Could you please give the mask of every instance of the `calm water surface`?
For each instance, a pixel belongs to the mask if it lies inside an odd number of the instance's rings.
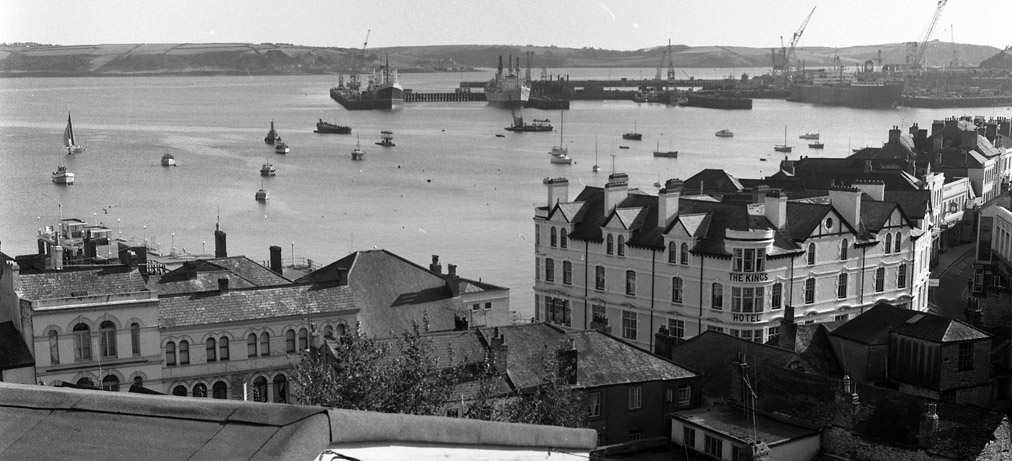
[[[328,264],[354,250],[384,248],[425,266],[434,253],[464,276],[511,288],[512,308],[533,315],[533,208],[546,201],[542,178],[564,176],[570,179],[572,197],[585,185],[603,185],[612,167],[629,174],[631,185],[655,194],[654,181],[688,177],[705,168],[722,168],[739,177],[757,177],[775,173],[780,158],[771,148],[786,138],[796,155],[845,157],[852,147],[882,144],[891,125],[930,124],[932,119],[955,115],[1011,115],[1009,108],[861,110],[815,106],[771,100],[756,100],[752,111],[728,111],[615,101],[574,103],[565,114],[565,143],[576,163],[566,166],[549,164],[547,152],[560,141],[560,113],[527,109],[526,118],[551,118],[557,132],[510,134],[501,129],[511,122],[509,111],[475,103],[417,103],[395,112],[347,112],[328,97],[336,78],[329,76],[291,77],[171,77],[3,79],[0,88],[0,250],[10,255],[34,253],[36,228],[57,223],[61,216],[101,222],[123,237],[156,241],[164,251],[213,252],[213,232],[216,220],[228,234],[228,253],[266,261],[269,245],[281,246],[286,260],[294,256]],[[402,74],[402,84],[417,91],[450,91],[461,80],[486,80],[490,72],[457,74]],[[565,69],[557,72],[573,77],[637,78],[652,75],[653,69]],[[72,110],[77,138],[88,152],[66,157],[60,141],[67,113]],[[262,141],[272,119],[292,151],[280,156]],[[321,119],[354,127],[352,136],[314,134],[315,122]],[[73,187],[55,186],[49,178],[58,162],[65,162],[77,178]],[[821,131],[825,151],[809,150],[799,133]],[[376,147],[380,130],[394,131],[396,148]],[[686,70],[699,77],[716,77],[736,72],[730,69]],[[257,170],[268,159],[278,167],[278,176],[262,179]],[[679,159],[654,159],[651,152],[656,148],[680,151]],[[364,162],[351,162],[350,152],[358,141],[368,154]],[[175,154],[179,167],[160,167],[160,157],[167,152]],[[253,200],[262,183],[272,196],[266,205]],[[644,135],[641,142],[620,140],[633,126]],[[714,132],[725,127],[735,132],[735,138],[716,138]],[[595,144],[602,172],[594,174]]]

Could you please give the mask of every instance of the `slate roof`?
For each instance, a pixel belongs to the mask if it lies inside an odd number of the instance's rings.
[[[348,286],[330,285],[295,285],[235,290],[230,289],[226,292],[212,291],[172,296],[161,296],[159,304],[159,321],[161,327],[169,328],[256,320],[266,318],[282,318],[327,313],[356,312],[359,308]]]
[[[20,331],[15,327],[12,321],[0,322],[0,370],[5,370],[33,366],[35,362],[33,355]]]
[[[504,337],[507,348],[507,374],[514,385],[524,390],[540,384],[545,374],[543,357],[552,354],[572,340],[577,351],[577,388],[590,388],[631,383],[689,378],[695,377],[697,373],[595,330],[565,332],[545,324],[527,324],[502,327],[498,327],[498,331]],[[494,332],[495,328],[479,328],[487,344]]]
[[[578,452],[587,453],[596,446],[596,432],[592,430],[471,420],[467,419],[380,413],[305,406],[115,392],[108,392],[0,383],[0,459],[103,459],[107,460],[166,459],[207,459],[236,460],[315,459],[327,448],[359,456],[363,448],[390,456],[390,446],[470,447],[492,456],[512,450]]]
[[[835,329],[830,335],[869,345],[886,345],[891,332],[919,338],[935,342],[947,342],[984,339],[990,336],[963,322],[928,313],[900,308],[887,303],[879,303],[867,311]]]
[[[384,337],[397,335],[412,328],[412,322],[422,325],[424,314],[428,313],[430,331],[452,330],[454,326],[454,315],[465,310],[459,296],[453,297],[444,277],[388,251],[380,249],[356,252],[296,280],[297,283],[328,283],[337,279],[340,271],[347,271],[347,282],[359,310],[359,318],[364,334],[375,337]]]
[[[55,299],[85,296],[134,293],[151,291],[147,288],[144,278],[136,268],[117,265],[99,268],[91,268],[83,270],[73,270],[53,271],[25,274],[21,274],[19,278],[20,283],[16,290],[22,299],[31,300]]]
[[[989,335],[961,321],[932,314],[924,313],[923,316],[917,316],[895,327],[892,332],[903,335],[939,343],[989,339]]]
[[[903,191],[894,191],[886,190],[883,197],[887,201],[897,203],[906,216],[916,219],[923,219],[931,209],[931,190]]]
[[[158,277],[149,278],[149,286],[160,294],[190,293],[218,289],[218,279],[228,278],[230,288],[248,288],[262,286],[273,286],[291,284],[290,280],[251,260],[243,255],[233,257],[202,259],[186,262],[181,266]]]
[[[740,192],[744,190],[742,183],[736,178],[722,169],[704,169],[684,181],[684,190],[687,192],[697,192],[701,190],[705,193],[716,192]]]

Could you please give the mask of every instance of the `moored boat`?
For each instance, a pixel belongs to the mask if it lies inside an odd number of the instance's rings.
[[[326,122],[325,123],[321,118],[316,125],[317,127],[316,133],[348,134],[351,134],[351,128],[347,126],[339,125]]]
[[[280,137],[275,129],[273,120],[272,119],[270,129],[264,139],[265,143],[273,145],[276,141]]]
[[[286,154],[290,152],[290,149],[288,145],[278,137],[275,143],[275,153],[280,154]]]
[[[66,166],[62,164],[58,166],[57,170],[52,173],[52,182],[59,184],[70,185],[74,184],[75,177],[74,173],[68,172]]]
[[[799,139],[814,140],[818,140],[820,136],[821,135],[817,132],[807,132],[799,136]]]
[[[525,124],[522,114],[517,116],[516,112],[512,106],[510,106],[514,125],[503,128],[508,131],[519,132],[549,132],[553,130],[553,128],[548,119],[535,119],[532,124]]]
[[[872,72],[860,72],[851,74],[832,76],[822,74],[808,81],[796,83],[791,86],[791,96],[786,100],[797,102],[858,108],[891,108],[896,106],[900,100],[905,88],[905,82],[900,78]]]
[[[674,158],[678,158],[678,151],[676,150],[660,151],[659,146],[659,141],[653,153],[653,157]]]
[[[549,153],[550,155],[550,162],[554,164],[572,164],[572,159],[568,154],[568,148],[565,147],[564,142],[564,116],[562,112],[560,112],[560,142],[558,146],[553,146]]]
[[[260,176],[276,176],[276,167],[272,164],[268,162],[263,164],[260,170]]]
[[[255,200],[259,202],[264,202],[268,200],[269,198],[269,194],[267,190],[263,188],[261,188],[256,192],[255,196]]]
[[[383,130],[385,131],[381,131],[381,141],[374,143],[377,145],[388,147],[393,147],[396,145],[392,141],[393,137],[393,133],[391,131],[387,131]]]
[[[637,131],[635,125],[635,121],[634,123],[634,131],[632,132],[625,133],[622,135],[622,139],[629,140],[642,140],[642,134]]]
[[[352,160],[358,161],[360,160],[364,160],[365,156],[365,152],[361,149],[359,141],[357,142],[356,147],[352,150],[351,154]]]
[[[173,155],[169,153],[166,153],[162,156],[161,161],[161,165],[164,166],[177,166],[176,160],[175,159]]]
[[[815,142],[807,144],[809,148],[818,149],[823,149],[825,145],[821,142],[817,141]]]
[[[792,146],[787,145],[787,128],[785,125],[784,138],[784,144],[779,144],[774,146],[774,150],[777,152],[783,152],[788,153],[792,152]]]
[[[509,57],[509,66],[508,73],[503,74],[503,66],[502,57],[500,54],[498,69],[496,74],[486,85],[484,89],[486,99],[489,105],[499,107],[523,107],[528,102],[530,95],[530,87],[521,80],[519,58],[517,58],[515,68],[512,56]]]
[[[727,129],[721,129],[715,133],[715,136],[720,137],[733,137],[734,133],[731,131]]]

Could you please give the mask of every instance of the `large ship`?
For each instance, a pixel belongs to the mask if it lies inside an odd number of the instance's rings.
[[[510,62],[508,72],[504,75],[503,59],[500,54],[499,59],[498,70],[494,78],[487,83],[484,90],[489,105],[499,107],[509,107],[518,108],[526,105],[530,96],[530,88],[522,79],[520,75],[520,65],[518,57],[514,67],[514,62],[512,56],[508,57]]]
[[[870,73],[858,73],[836,76],[819,76],[807,81],[792,84],[789,101],[860,108],[892,108],[898,104],[905,88],[905,83],[901,77],[893,78],[888,78]]]
[[[357,73],[351,76],[347,85],[345,85],[342,77],[338,87],[332,88],[330,92],[332,98],[348,110],[399,109],[404,105],[403,89],[398,80],[397,71],[390,68],[388,59],[386,64],[373,72],[368,80],[365,90],[361,89],[361,84]]]

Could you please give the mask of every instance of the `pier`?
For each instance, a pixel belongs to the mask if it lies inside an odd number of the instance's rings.
[[[460,92],[422,93],[418,93],[408,90],[404,92],[404,103],[417,102],[484,102],[486,99],[484,92]]]

